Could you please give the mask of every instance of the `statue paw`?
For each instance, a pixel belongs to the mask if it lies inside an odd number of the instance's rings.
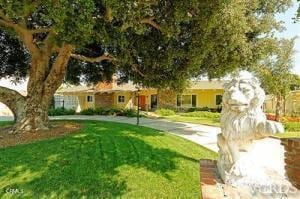
[[[266,128],[269,133],[284,133],[284,128],[282,124],[278,122],[273,121],[269,121],[269,119],[266,123]]]

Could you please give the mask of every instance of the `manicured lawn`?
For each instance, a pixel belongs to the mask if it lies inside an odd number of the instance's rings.
[[[4,127],[12,124],[14,123],[11,121],[0,121],[0,127]]]
[[[198,124],[202,124],[206,125],[215,126],[219,127],[220,125],[220,121],[213,118],[201,117],[193,117],[178,115],[174,115],[172,116],[165,116],[162,118],[168,119],[172,121],[178,122],[182,122]]]
[[[159,131],[148,128],[109,122],[81,121],[83,128],[76,134],[70,135],[60,138],[41,141],[34,143],[0,149],[0,198],[11,197],[4,190],[11,189],[17,189],[22,191],[21,197],[34,198],[80,198],[85,196],[89,198],[113,198],[117,197],[128,198],[200,198],[199,167],[199,159],[204,158],[216,159],[217,154],[193,143],[173,135],[161,133]]]
[[[276,137],[283,138],[300,138],[300,132],[299,131],[297,132],[286,132],[282,134],[276,134]]]
[[[166,115],[161,117],[172,121],[179,122],[184,122],[197,124],[201,124],[215,126],[219,127],[220,125],[220,113],[215,113],[204,111],[196,111],[194,112],[178,113],[175,115]]]
[[[220,127],[220,114],[218,113],[214,113],[202,111],[195,111],[197,112],[179,113],[175,115],[163,116],[163,118],[173,121],[178,122],[184,122],[197,124],[201,124],[215,126]],[[285,133],[281,134],[277,134],[273,136],[282,138],[295,137],[299,137],[300,139],[300,124],[296,122],[287,122],[283,124],[285,127]]]

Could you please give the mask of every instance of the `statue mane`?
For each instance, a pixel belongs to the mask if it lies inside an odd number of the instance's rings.
[[[256,136],[255,133],[261,133],[256,130],[259,124],[266,121],[266,117],[261,108],[263,104],[265,97],[265,93],[261,87],[259,82],[257,78],[252,76],[245,78],[250,86],[254,94],[249,100],[250,102],[243,112],[239,112],[232,110],[232,104],[228,103],[231,98],[229,91],[234,87],[236,83],[236,79],[235,79],[224,85],[225,89],[223,100],[223,108],[221,114],[221,125],[222,131],[225,137],[229,139],[242,139],[247,138],[251,139]],[[245,95],[242,89],[238,89],[241,93],[241,94]],[[241,81],[245,77],[239,77]]]

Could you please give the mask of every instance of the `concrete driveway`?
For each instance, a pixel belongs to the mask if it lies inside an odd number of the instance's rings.
[[[169,121],[165,119],[158,119],[140,118],[140,126],[144,126],[174,134],[196,143],[203,146],[216,152],[218,151],[217,142],[217,134],[221,131],[219,127],[214,127],[205,125],[186,123]],[[100,116],[98,115],[92,116],[74,115],[72,116],[60,116],[50,117],[51,120],[89,120],[108,121],[126,123],[136,125],[136,118],[131,118],[119,116]],[[0,121],[2,120],[8,121],[14,119],[10,117],[0,117]]]

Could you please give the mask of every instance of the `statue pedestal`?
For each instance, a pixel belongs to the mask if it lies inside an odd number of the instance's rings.
[[[284,145],[282,145],[280,139],[272,138],[265,138],[263,139],[253,141],[250,148],[246,151],[241,152],[240,161],[240,169],[243,173],[242,177],[232,174],[225,177],[229,180],[224,183],[217,168],[217,162],[213,160],[200,160],[200,169],[202,193],[203,198],[233,198],[250,199],[255,198],[259,199],[270,198],[288,198],[292,199],[300,198],[300,191],[290,183],[287,177],[285,167],[286,169],[285,156],[286,153]]]
[[[263,186],[258,186],[254,189],[253,187],[235,187],[231,185],[223,183],[223,182],[218,173],[217,164],[216,160],[210,160],[204,159],[200,161],[200,175],[202,199],[207,199],[241,199],[280,199],[284,198],[291,199],[300,199],[300,192],[295,187],[287,189],[285,186],[279,187],[269,185]],[[285,179],[280,179],[277,179],[277,183],[281,184],[290,183]]]

